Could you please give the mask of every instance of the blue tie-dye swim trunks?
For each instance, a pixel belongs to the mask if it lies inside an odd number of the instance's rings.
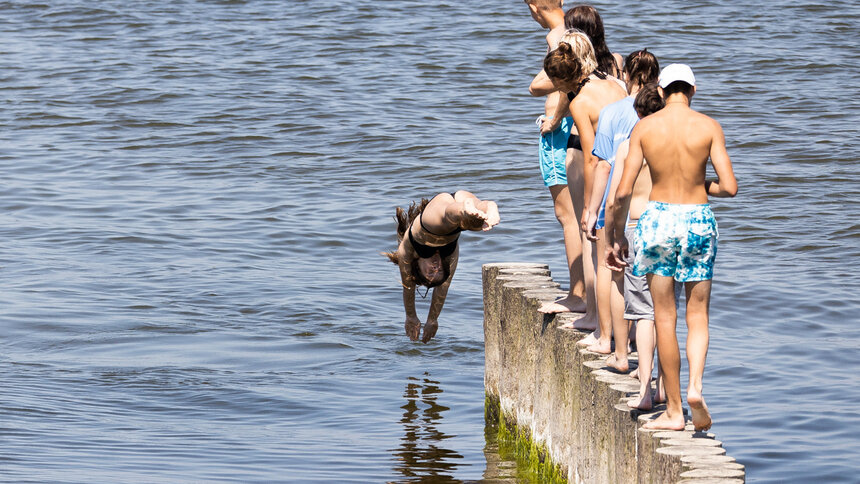
[[[636,230],[638,252],[634,260],[633,273],[638,276],[650,273],[673,278],[681,282],[708,280],[713,278],[713,268],[717,250],[718,231],[717,224],[709,204],[673,204],[651,201],[640,218]]]

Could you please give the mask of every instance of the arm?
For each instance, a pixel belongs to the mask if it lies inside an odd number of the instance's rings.
[[[551,118],[545,118],[541,126],[541,134],[546,134],[554,132],[560,125],[564,117],[569,113],[570,101],[567,95],[567,93],[559,91],[557,96],[558,100],[555,110]]]
[[[450,270],[448,279],[440,285],[434,288],[432,294],[430,307],[427,318],[422,337],[422,342],[426,343],[435,336],[438,328],[438,318],[444,305],[447,295],[448,290],[457,266],[459,254],[459,246],[452,256]]]
[[[544,70],[541,70],[530,83],[529,92],[532,96],[545,96],[558,90],[554,85]]]
[[[584,157],[584,189],[583,193],[584,201],[584,207],[588,207],[592,192],[594,167],[597,165],[597,159],[592,153],[595,133],[588,111],[588,106],[578,103],[576,98],[570,108],[571,109],[576,127],[579,135]]]
[[[624,161],[621,179],[611,203],[607,207],[607,246],[611,248],[611,252],[607,254],[606,263],[609,268],[616,271],[623,271],[626,264],[625,259],[627,258],[628,242],[624,236],[624,224],[628,213],[634,185],[643,165],[644,157],[641,146],[639,124],[633,130],[629,144],[628,154]],[[612,225],[611,229],[608,224],[611,219]]]
[[[705,181],[705,187],[709,196],[720,197],[734,197],[738,191],[737,181],[734,174],[731,161],[726,150],[724,133],[718,123],[715,120],[716,128],[716,132],[712,141],[710,153],[711,162],[718,177],[716,181]]]
[[[586,236],[590,240],[597,240],[597,236],[594,232],[594,228],[597,221],[598,213],[607,185],[609,181],[612,168],[608,161],[598,158],[598,164],[594,171],[594,182],[593,189],[588,207],[586,209],[586,214],[583,218],[582,223],[582,229]]]
[[[398,264],[401,276],[401,283],[403,287],[403,292],[402,296],[406,315],[405,326],[406,334],[415,342],[418,338],[421,322],[418,318],[415,307],[415,294],[416,286],[414,281],[411,276],[411,265],[401,257],[400,263]]]

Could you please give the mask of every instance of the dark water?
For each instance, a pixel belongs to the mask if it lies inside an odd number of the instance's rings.
[[[11,482],[80,482],[299,481],[352,482],[477,480],[494,476],[498,458],[484,437],[481,263],[504,261],[547,262],[566,284],[561,234],[537,170],[535,119],[543,105],[525,91],[543,56],[543,35],[521,2],[309,1],[0,2],[0,177],[0,479]],[[611,49],[624,53],[647,46],[665,65],[679,60],[693,65],[700,87],[693,105],[722,122],[741,188],[738,198],[714,202],[722,236],[712,307],[712,338],[705,385],[718,437],[747,470],[748,482],[858,482],[860,478],[860,275],[860,179],[855,168],[860,110],[857,75],[860,9],[855,2],[773,2],[753,8],[744,2],[599,3]],[[463,187],[499,202],[504,222],[490,234],[464,234],[459,267],[434,342],[416,345],[405,337],[397,271],[377,254],[394,245],[393,209],[411,199]]]

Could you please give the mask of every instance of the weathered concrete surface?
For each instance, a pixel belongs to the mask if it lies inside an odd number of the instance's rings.
[[[517,448],[538,448],[549,457],[551,466],[559,468],[573,483],[693,483],[716,482],[725,484],[745,482],[745,468],[730,458],[712,434],[688,430],[673,432],[643,430],[640,424],[655,417],[665,407],[659,406],[652,412],[646,413],[628,408],[626,401],[638,393],[638,382],[631,377],[610,371],[603,362],[604,356],[586,351],[576,343],[588,333],[560,327],[571,315],[543,315],[536,310],[542,302],[553,300],[565,294],[552,279],[547,265],[526,263],[484,264],[483,272],[485,352],[485,388],[487,395],[487,419],[509,429],[508,433],[530,441]]]

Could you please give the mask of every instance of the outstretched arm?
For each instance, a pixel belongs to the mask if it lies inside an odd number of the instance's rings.
[[[452,256],[450,269],[448,279],[440,285],[434,288],[430,306],[422,337],[422,342],[426,343],[435,336],[438,328],[438,318],[444,305],[447,295],[448,290],[458,263],[459,251],[458,247]]]
[[[716,130],[711,145],[710,154],[711,162],[717,175],[718,179],[714,181],[705,181],[705,187],[708,195],[716,197],[734,197],[738,189],[737,182],[732,168],[732,164],[725,146],[725,138],[722,129],[715,120]]]
[[[400,270],[401,278],[401,283],[403,287],[403,302],[406,315],[405,324],[405,330],[408,337],[414,341],[418,340],[421,323],[417,316],[415,305],[415,294],[416,286],[411,274],[411,265],[402,258],[398,265]]]

